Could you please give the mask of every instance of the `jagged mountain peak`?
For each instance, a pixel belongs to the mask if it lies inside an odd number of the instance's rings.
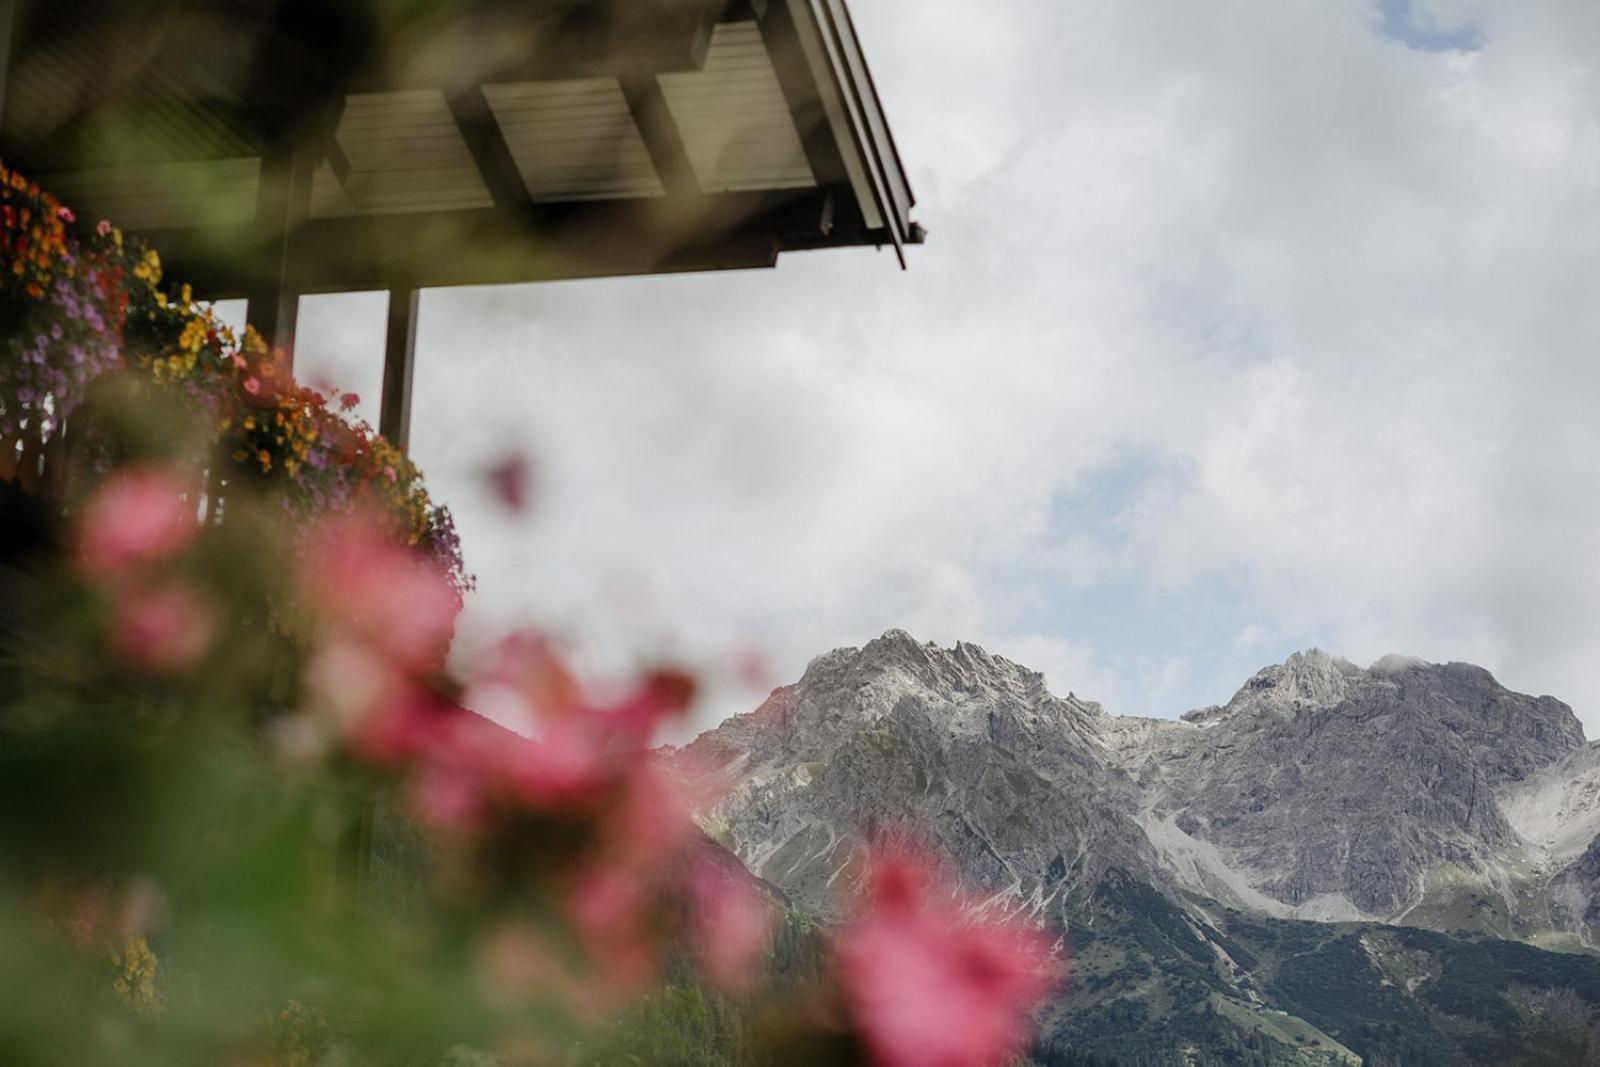
[[[865,699],[857,703],[870,718],[885,713],[904,696],[931,697],[961,708],[998,703],[1008,706],[1049,707],[1069,711],[1076,718],[1092,718],[1104,713],[1099,704],[1069,694],[1065,699],[1049,693],[1043,674],[964,640],[945,648],[933,642],[920,642],[901,628],[891,629],[858,648],[839,648],[816,658],[808,666],[799,684],[806,691],[853,686]]]
[[[837,649],[813,660],[797,684],[776,691],[756,712],[730,720],[669,757],[680,772],[711,787],[720,798],[701,813],[702,825],[757,872],[782,885],[807,907],[825,911],[850,878],[857,849],[879,828],[907,825],[953,856],[975,885],[1037,910],[1060,900],[1066,882],[1083,883],[1114,867],[1153,877],[1154,856],[1133,819],[1134,785],[1111,762],[1099,725],[1104,716],[1098,705],[1049,694],[1041,674],[964,641],[946,649],[894,629],[858,648]]]
[[[1242,713],[1269,713],[1281,716],[1292,715],[1307,709],[1332,707],[1344,700],[1351,688],[1366,672],[1345,658],[1314,647],[1290,655],[1284,662],[1263,668],[1250,678],[1225,705],[1192,711],[1181,717],[1193,723],[1211,723]]]

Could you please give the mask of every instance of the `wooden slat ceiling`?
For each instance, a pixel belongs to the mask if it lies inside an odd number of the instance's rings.
[[[816,184],[787,102],[755,21],[721,24],[714,29],[703,68],[696,72],[663,74],[657,79],[683,140],[698,181],[704,192],[805,188]]]
[[[662,196],[665,190],[617,80],[594,78],[487,85],[482,88],[530,196],[540,202]]]
[[[660,75],[657,80],[703,193],[808,188],[816,184],[792,117],[756,23],[747,21],[716,26],[701,71]],[[529,196],[537,203],[659,197],[666,191],[617,79],[585,78],[484,85],[483,91]],[[350,167],[342,182],[329,165],[318,168],[313,195],[313,217],[443,210],[489,206],[493,202],[442,93],[431,89],[349,96],[335,138]]]
[[[329,166],[320,167],[313,182],[312,217],[324,217],[355,213],[383,214],[490,207],[494,202],[465,143],[443,94],[438,90],[418,89],[348,96],[334,139],[350,165],[342,183]]]
[[[286,145],[292,145],[297,200],[293,260],[304,292],[385,283],[392,264],[416,284],[455,284],[642,270],[771,265],[781,250],[916,242],[909,193],[841,0],[528,0],[417,0],[451,46],[429,50],[436,35],[399,33],[350,47],[365,59],[320,88],[260,58],[301,47],[312,74],[329,66],[347,38],[323,33],[316,0],[205,0],[188,20],[153,27],[139,14],[191,12],[156,0],[9,0],[27,34],[11,52],[0,112],[0,153],[56,190],[87,217],[108,217],[159,242],[219,293],[240,291],[254,275],[286,261],[273,247],[276,202]],[[229,16],[235,10],[261,19],[281,9],[315,14],[316,33],[292,21],[257,24]],[[394,30],[381,0],[348,0],[379,31]],[[543,44],[508,35],[496,52],[494,26],[525,24]],[[119,43],[136,30],[142,44],[131,52]]]

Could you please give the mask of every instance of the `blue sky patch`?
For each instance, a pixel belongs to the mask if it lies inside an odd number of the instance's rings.
[[[1450,28],[1442,27],[1432,15],[1420,8],[1416,0],[1380,0],[1381,30],[1383,35],[1418,50],[1433,52],[1460,51],[1475,51],[1484,47],[1485,41],[1482,29],[1470,23]]]

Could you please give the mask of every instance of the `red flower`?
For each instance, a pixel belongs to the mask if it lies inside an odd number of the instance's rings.
[[[1052,986],[1049,942],[1034,928],[1016,921],[972,919],[969,903],[940,880],[928,861],[907,849],[881,852],[871,860],[858,914],[838,934],[833,950],[843,991],[853,1019],[880,1067],[988,1067],[1006,1062],[1028,1040],[1030,1013]]]
[[[184,502],[185,485],[168,472],[154,467],[130,468],[111,476],[91,497],[78,518],[76,553],[78,568],[89,577],[105,579],[122,577],[134,567],[168,558],[182,549],[196,536],[198,528],[191,510]]]

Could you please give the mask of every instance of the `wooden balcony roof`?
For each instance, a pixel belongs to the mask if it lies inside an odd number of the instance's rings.
[[[902,248],[922,238],[911,216],[913,199],[844,0],[342,0],[0,0],[3,88],[0,98],[0,157],[36,175],[66,201],[150,238],[179,275],[210,297],[253,295],[272,285],[302,293],[515,282],[612,274],[772,266],[785,251],[850,246]]]

